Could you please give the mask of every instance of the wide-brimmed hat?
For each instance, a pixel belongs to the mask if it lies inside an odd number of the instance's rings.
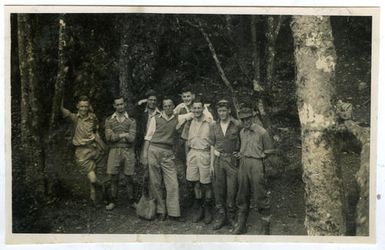
[[[253,113],[251,109],[247,107],[243,107],[239,112],[239,118],[242,119],[248,118],[253,116]]]

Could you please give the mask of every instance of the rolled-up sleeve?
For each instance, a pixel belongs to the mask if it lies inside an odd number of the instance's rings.
[[[72,112],[65,108],[62,108],[62,113],[64,118],[69,120],[73,122],[76,122],[77,116],[76,118],[76,114],[72,113]]]
[[[188,140],[188,135],[191,123],[192,122],[188,122],[183,128],[181,135],[181,138],[185,140]]]
[[[148,127],[147,132],[144,138],[144,140],[148,141],[152,141],[151,140],[155,132],[156,128],[156,121],[155,117],[152,117],[150,120]]]
[[[268,132],[264,132],[266,133],[263,133],[262,138],[263,148],[263,152],[266,154],[271,154],[275,152],[274,147],[274,145],[272,140]]]

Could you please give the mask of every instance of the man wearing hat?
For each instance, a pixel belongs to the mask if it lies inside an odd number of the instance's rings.
[[[211,154],[211,167],[214,173],[214,180],[213,184],[215,197],[215,204],[218,211],[217,218],[213,226],[213,230],[217,230],[223,227],[227,222],[231,225],[235,224],[234,219],[236,209],[235,204],[237,191],[238,163],[236,156],[239,150],[240,144],[239,134],[241,127],[241,123],[230,116],[231,110],[229,101],[225,100],[221,100],[216,104],[219,120],[211,124],[210,131],[210,139],[214,148]]]
[[[245,107],[240,110],[239,116],[243,124],[243,128],[240,132],[240,142],[241,140],[240,151],[238,155],[240,159],[240,163],[238,175],[238,192],[236,201],[238,209],[238,214],[237,221],[233,233],[236,234],[242,234],[246,232],[246,223],[249,211],[251,194],[253,195],[253,199],[256,203],[256,206],[261,216],[261,228],[263,234],[270,234],[270,220],[271,216],[270,211],[270,202],[266,187],[266,181],[264,171],[263,162],[269,155],[274,154],[273,143],[267,131],[262,127],[252,122],[253,114],[251,108]]]

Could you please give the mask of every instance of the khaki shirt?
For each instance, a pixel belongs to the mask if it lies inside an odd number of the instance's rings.
[[[95,134],[98,127],[98,121],[95,114],[93,113],[89,113],[87,117],[81,118],[79,114],[77,113],[73,113],[66,109],[63,109],[63,114],[64,118],[70,119],[74,126],[73,145],[78,146],[83,146],[88,145],[95,141]]]
[[[211,119],[205,115],[203,115],[201,122],[194,118],[191,122],[187,123],[185,127],[183,129],[181,136],[183,139],[187,140],[187,144],[190,148],[202,150],[208,150],[212,144],[211,138],[210,135],[210,124],[212,123],[212,119]]]
[[[254,158],[259,159],[265,158],[267,154],[272,153],[274,150],[272,141],[267,131],[262,127],[256,124],[252,124],[250,129],[243,128],[240,132],[240,136],[241,144],[240,150],[241,156]]]

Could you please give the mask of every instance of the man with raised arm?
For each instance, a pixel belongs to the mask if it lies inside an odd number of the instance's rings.
[[[62,100],[61,108],[63,116],[72,122],[74,128],[74,132],[72,142],[75,147],[75,158],[77,165],[81,168],[81,172],[85,172],[90,183],[90,199],[94,206],[96,203],[97,188],[104,188],[97,178],[96,171],[96,164],[102,160],[103,150],[105,150],[105,146],[98,133],[98,120],[95,114],[91,110],[90,102],[88,96],[80,96],[76,106],[78,111],[74,113],[63,107],[63,102]],[[98,189],[102,192],[103,192],[103,189]]]

